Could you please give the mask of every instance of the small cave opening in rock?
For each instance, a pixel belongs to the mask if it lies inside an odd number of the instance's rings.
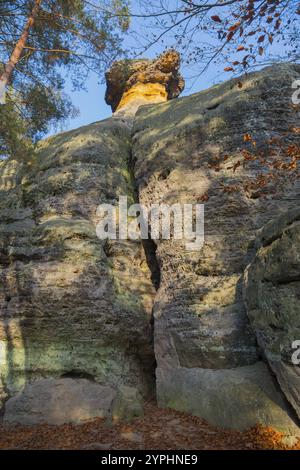
[[[95,379],[93,375],[88,373],[84,371],[78,370],[71,370],[61,375],[60,378],[82,379],[85,379],[90,381],[95,382]]]

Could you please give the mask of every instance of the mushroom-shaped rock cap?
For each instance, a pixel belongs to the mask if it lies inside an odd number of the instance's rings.
[[[185,83],[179,72],[180,62],[180,54],[172,49],[160,55],[157,59],[151,60],[147,59],[129,60],[125,60],[114,62],[106,74],[107,89],[105,99],[107,104],[111,105],[113,113],[114,112],[124,108],[131,109],[132,113],[142,104],[152,103],[166,101],[175,98],[183,91]]]

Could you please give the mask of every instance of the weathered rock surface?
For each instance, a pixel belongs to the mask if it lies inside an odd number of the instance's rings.
[[[117,111],[127,115],[133,115],[141,105],[166,101],[178,97],[184,88],[184,81],[179,72],[180,62],[180,55],[174,50],[168,50],[156,59],[152,60],[147,59],[127,60],[115,62],[106,74],[107,89],[105,97],[107,104],[111,105],[113,112]]]
[[[9,399],[5,406],[4,423],[9,424],[13,424],[34,425],[42,423],[47,423],[53,425],[58,425],[68,423],[80,423],[98,417],[109,417],[113,401],[116,395],[116,391],[112,388],[107,386],[102,386],[85,379],[76,379],[64,378],[62,379],[42,379],[26,385],[24,389],[15,396]]]
[[[248,314],[257,336],[258,342],[276,377],[284,394],[300,418],[300,368],[298,364],[293,364],[292,357],[296,351],[293,343],[300,340],[300,208],[296,207],[275,220],[268,223],[259,231],[256,242],[257,252],[255,259],[249,266],[245,274],[245,298]],[[300,349],[300,341],[297,348]]]
[[[44,380],[59,381],[72,380],[76,389],[82,382],[110,388],[106,396],[100,394],[108,407],[95,405],[99,414],[109,412],[110,416],[127,420],[142,413],[142,398],[150,396],[154,386],[154,367],[157,360],[157,394],[159,405],[177,408],[205,418],[216,425],[242,429],[260,423],[293,435],[298,432],[287,404],[262,359],[255,332],[248,318],[243,298],[243,272],[256,254],[255,232],[279,214],[299,205],[300,193],[299,182],[286,181],[276,185],[276,192],[261,194],[252,183],[262,178],[265,171],[259,159],[241,159],[255,138],[255,149],[264,149],[268,139],[283,137],[285,145],[296,145],[298,110],[290,106],[292,82],[300,77],[299,65],[286,64],[230,81],[189,97],[158,104],[156,103],[178,95],[183,86],[178,70],[179,57],[171,52],[155,61],[127,63],[129,70],[123,77],[124,63],[109,71],[107,100],[117,112],[113,118],[45,140],[41,145],[37,155],[22,163],[12,160],[0,163],[0,349],[1,369],[0,395],[3,400],[21,393],[7,403],[7,417],[31,412],[29,419],[34,419],[30,405]],[[157,240],[156,244],[144,243],[146,255],[139,241],[101,241],[96,237],[97,206],[102,203],[117,204],[119,196],[127,195],[129,204],[136,201],[137,191],[140,202],[148,207],[154,203],[205,203],[205,245],[200,251],[188,251],[184,240]],[[136,108],[150,100],[157,104],[141,107],[135,119],[132,137],[130,125]],[[298,291],[296,287],[289,308],[293,314]],[[71,402],[64,419],[73,419]],[[50,413],[49,408],[40,406],[39,416]],[[87,403],[94,395],[87,391]],[[153,349],[153,311],[155,358]]]
[[[124,421],[129,422],[138,417],[142,417],[144,413],[142,397],[136,388],[124,385],[119,387],[117,395],[113,403],[111,416],[113,422],[120,421]]]
[[[256,160],[247,165],[242,164],[241,149],[248,148],[244,138],[249,132],[256,142],[256,148],[264,148],[268,139],[285,135],[287,144],[297,143],[297,135],[290,129],[298,123],[298,113],[290,106],[292,82],[300,76],[300,65],[282,65],[249,75],[237,80],[232,80],[197,94],[154,106],[141,107],[134,122],[133,154],[140,201],[148,207],[154,203],[205,203],[205,243],[202,251],[194,252],[186,250],[183,240],[158,240],[156,254],[161,272],[161,283],[154,305],[155,327],[155,350],[159,373],[157,379],[157,395],[162,406],[174,406],[189,410],[188,400],[181,401],[181,395],[186,383],[188,370],[192,378],[189,382],[189,396],[194,396],[193,412],[210,419],[209,413],[204,414],[205,398],[214,409],[214,396],[209,396],[214,376],[205,373],[206,369],[221,371],[222,383],[232,384],[232,368],[238,374],[241,369],[258,363],[260,356],[256,343],[256,337],[247,317],[242,294],[242,279],[244,270],[254,254],[255,231],[282,212],[298,204],[300,196],[299,183],[278,185],[276,194],[260,197],[249,189],[226,191],[248,180],[255,180],[264,171]],[[260,386],[250,386],[248,407],[253,409],[252,421],[263,422],[262,416],[270,415],[270,402],[261,399]],[[217,397],[212,422],[222,422],[224,426],[239,426],[243,418],[231,418],[219,405]],[[202,396],[198,403],[199,390],[204,389]],[[262,410],[264,404],[269,411],[264,414]],[[282,428],[282,420],[278,419],[278,428]],[[267,393],[270,398],[273,394],[271,389]],[[247,381],[242,388],[247,390]],[[274,401],[274,415],[277,405]]]
[[[91,378],[101,384],[116,388],[122,384],[137,388],[143,396],[150,396],[154,387],[154,360],[151,318],[152,300],[155,292],[141,244],[137,242],[99,240],[96,235],[96,209],[100,203],[118,203],[118,195],[127,195],[130,203],[134,197],[132,178],[128,169],[131,147],[129,129],[125,123],[117,119],[111,119],[56,136],[42,143],[37,155],[23,165],[13,160],[0,163],[0,315],[1,379],[5,393],[12,397],[27,384],[39,379],[66,376],[72,378]]]
[[[292,435],[300,435],[300,431],[289,416],[284,400],[273,382],[266,365],[260,361],[252,365],[224,370],[218,370],[194,368],[157,369],[158,397],[158,404],[164,407],[168,407],[187,412],[205,419],[211,424],[222,427],[244,430],[260,424],[274,428],[284,433]]]

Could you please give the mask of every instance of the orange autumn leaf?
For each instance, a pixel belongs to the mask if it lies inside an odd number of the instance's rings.
[[[234,31],[240,26],[241,22],[240,21],[231,26],[228,30],[232,32],[233,31]]]
[[[249,133],[245,133],[247,134],[244,134],[243,138],[244,142],[247,142],[252,141],[252,137]]]

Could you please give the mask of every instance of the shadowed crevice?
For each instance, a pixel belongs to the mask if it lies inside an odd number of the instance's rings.
[[[153,240],[149,239],[147,240],[142,240],[142,243],[146,258],[148,266],[150,270],[151,274],[151,280],[153,285],[157,292],[158,288],[159,290],[160,284],[161,276],[159,264],[157,259],[156,254],[157,247]]]

